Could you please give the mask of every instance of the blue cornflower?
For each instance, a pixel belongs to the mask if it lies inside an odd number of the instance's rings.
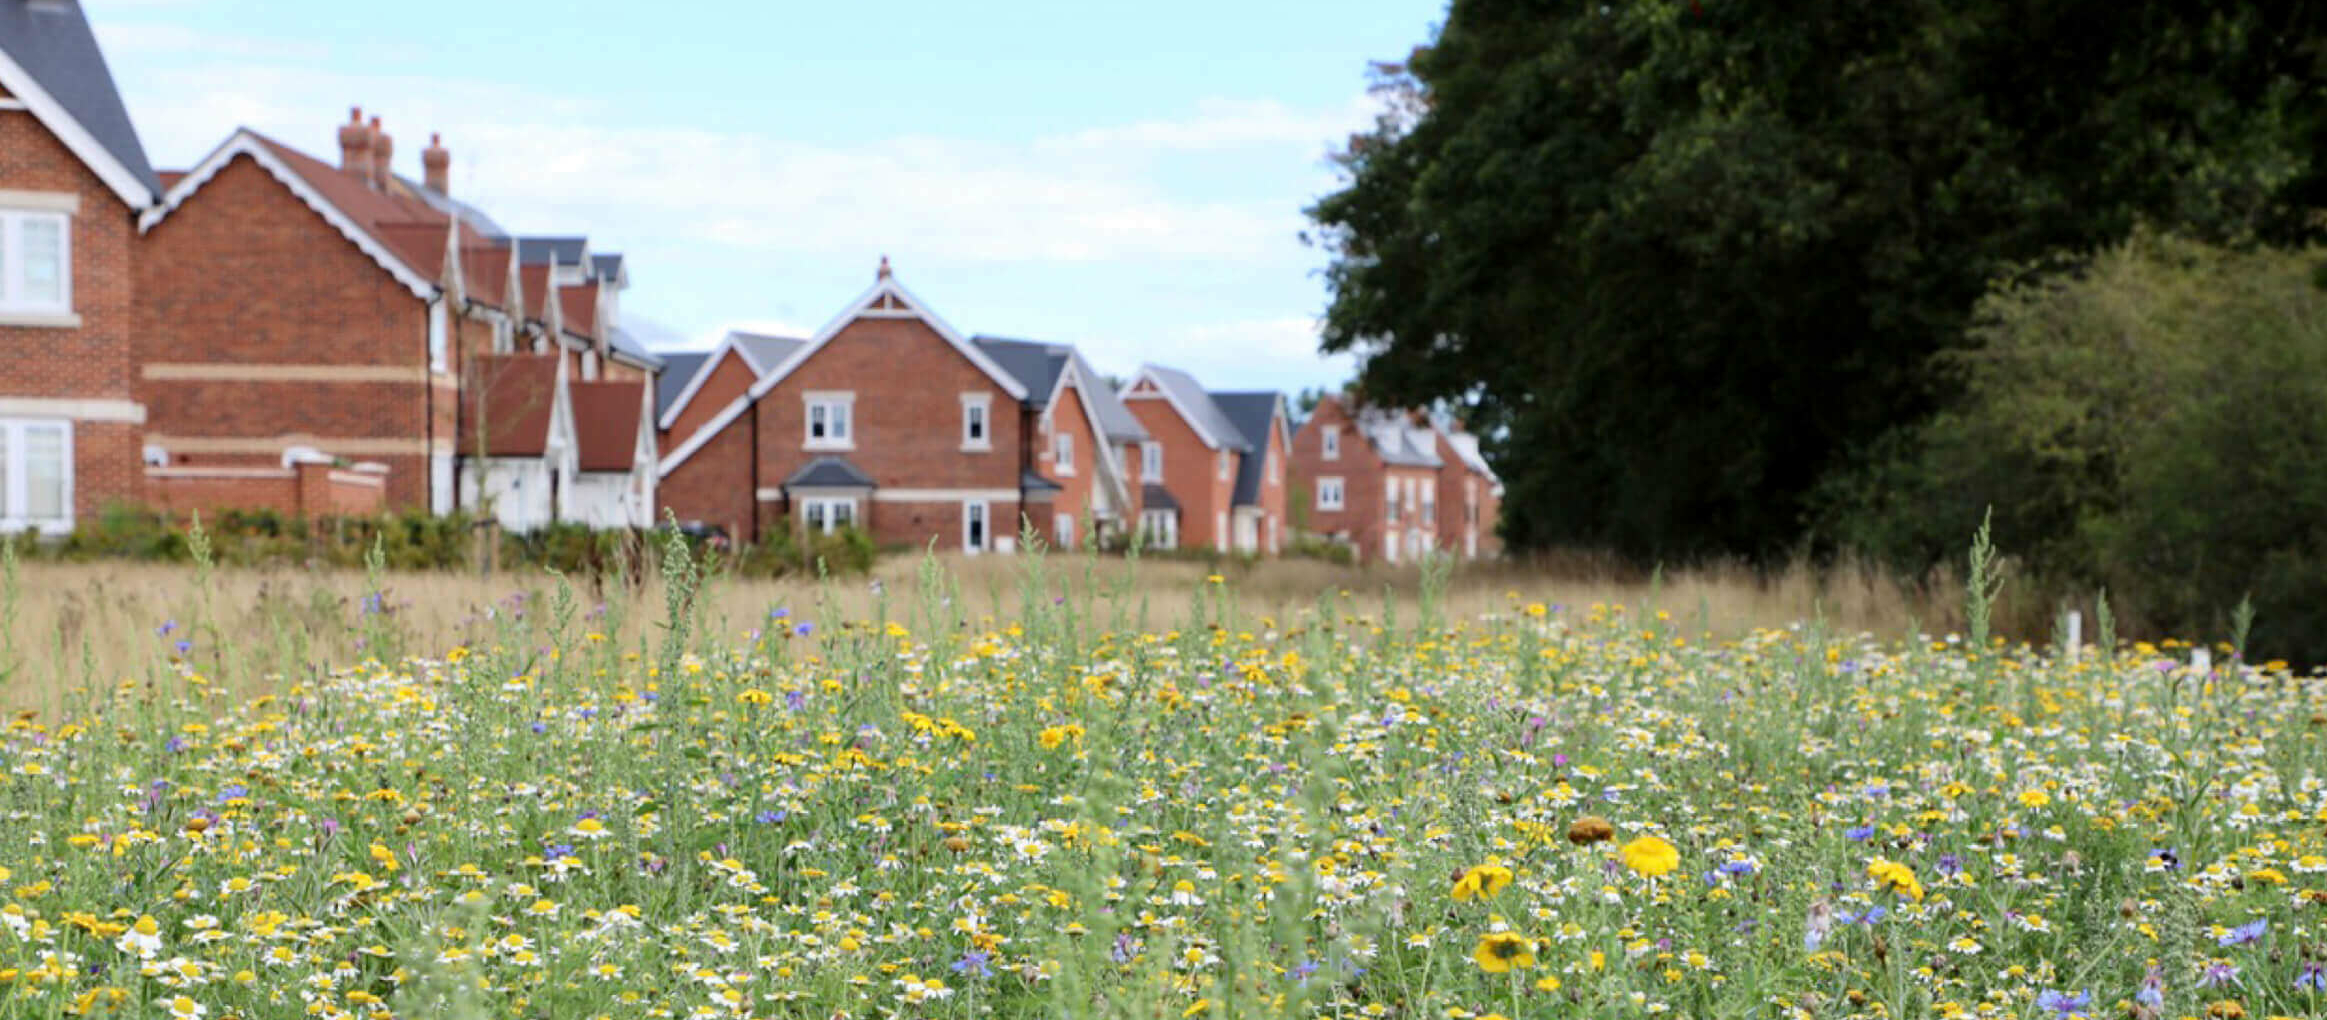
[[[181,639],[176,641],[174,646],[176,651],[179,655],[185,655],[191,650],[191,641],[186,639]]]
[[[1859,825],[1846,828],[1844,832],[1845,837],[1855,841],[1863,841],[1869,839],[1875,832],[1874,826],[1866,825]]]
[[[781,620],[787,618],[790,613],[789,609],[785,607],[778,607],[771,610],[769,619],[774,620]]]
[[[2293,984],[2296,989],[2308,989],[2314,991],[2327,991],[2327,962],[2311,961],[2303,964]]]
[[[219,791],[217,802],[222,803],[247,796],[249,788],[240,784],[230,784]]]
[[[754,816],[756,822],[763,824],[775,824],[785,821],[788,817],[788,812],[781,810],[766,810],[758,813]]]
[[[807,637],[813,632],[813,624],[806,622],[801,622],[794,627],[794,634],[800,637]]]
[[[989,965],[990,955],[982,951],[970,950],[949,966],[954,972],[976,977],[991,977],[993,973]]]
[[[1316,972],[1321,966],[1320,962],[1313,960],[1305,960],[1290,971],[1292,977],[1299,983],[1305,984],[1308,978]]]
[[[2251,944],[2260,940],[2268,929],[2268,919],[2257,919],[2246,924],[2238,926],[2218,938],[2218,944],[2225,947]]]
[[[2090,1005],[2090,994],[2082,991],[2072,993],[2055,990],[2046,990],[2037,997],[2037,1004],[2039,1008],[2051,1011],[2063,1017],[2082,1011]]]
[[[177,620],[171,619],[166,621],[157,628],[156,632],[158,637],[166,637],[178,628]]]

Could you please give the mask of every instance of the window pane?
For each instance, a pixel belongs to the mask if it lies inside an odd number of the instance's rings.
[[[845,527],[853,524],[853,520],[855,505],[854,501],[844,501],[833,504],[832,515],[836,526]]]
[[[985,525],[986,507],[982,504],[967,504],[968,526],[967,542],[970,547],[982,549],[985,543]]]
[[[22,289],[17,296],[25,303],[56,304],[63,302],[63,246],[62,221],[59,217],[24,218],[20,223]]]
[[[25,429],[26,472],[28,488],[26,506],[28,516],[34,519],[61,519],[66,515],[65,498],[65,481],[68,469],[64,461],[65,445],[63,427],[34,425]]]
[[[809,408],[808,426],[810,438],[826,438],[827,432],[826,405],[812,404]]]
[[[832,425],[831,432],[833,439],[846,440],[850,435],[850,405],[846,403],[837,403],[832,406],[831,413]]]

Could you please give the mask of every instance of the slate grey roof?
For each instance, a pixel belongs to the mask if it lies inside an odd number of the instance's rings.
[[[1243,451],[1252,449],[1251,443],[1211,399],[1211,395],[1189,375],[1176,369],[1150,364],[1143,367],[1142,372],[1152,378],[1193,418],[1200,431],[1209,433],[1215,443],[1228,449]]]
[[[548,264],[553,262],[559,265],[579,265],[587,245],[587,238],[583,236],[536,236],[515,238],[520,263],[525,265]]]
[[[125,108],[80,3],[75,0],[0,0],[0,47],[95,140],[146,187],[155,200],[163,191]]]
[[[1025,340],[978,336],[972,338],[972,343],[1026,389],[1028,406],[1038,411],[1044,408],[1062,373],[1067,372],[1071,353],[1070,347]]]
[[[1142,506],[1144,510],[1179,510],[1180,506],[1164,486],[1157,483],[1145,483],[1142,487]]]
[[[1072,344],[1057,344],[980,335],[971,341],[1007,373],[1020,382],[1029,393],[1027,405],[1037,411],[1043,410],[1063,375],[1070,375],[1107,440],[1114,443],[1143,441],[1149,437],[1146,430]]]
[[[1468,468],[1492,481],[1499,481],[1498,477],[1484,459],[1476,435],[1450,428],[1443,430],[1450,445]]]
[[[641,341],[627,332],[619,326],[613,326],[608,328],[608,342],[613,349],[652,368],[661,369],[665,364],[663,358],[652,351]]]
[[[663,369],[657,378],[656,401],[656,414],[658,422],[709,358],[709,352],[663,353]]]
[[[870,476],[843,458],[832,456],[819,456],[785,479],[783,484],[786,489],[797,488],[871,488],[875,483]]]
[[[1045,495],[1062,491],[1063,487],[1057,483],[1032,471],[1023,471],[1021,479],[1022,494],[1031,495]]]
[[[757,372],[771,371],[805,345],[806,340],[736,331],[730,331],[726,339],[742,350],[748,361]]]
[[[1252,449],[1242,455],[1232,498],[1232,505],[1257,505],[1269,436],[1282,406],[1282,395],[1275,391],[1243,391],[1239,392],[1215,392],[1208,395],[1212,401],[1252,444]]]
[[[456,216],[482,236],[493,241],[507,241],[510,235],[480,209],[429,188],[423,183],[399,175],[395,178],[415,197],[439,212],[448,216]]]
[[[621,278],[624,259],[620,252],[607,254],[593,254],[590,258],[590,272],[593,277],[604,282],[612,283]]]
[[[1436,454],[1433,433],[1426,427],[1415,427],[1403,413],[1368,410],[1359,413],[1356,419],[1357,426],[1384,461],[1392,465],[1437,468],[1443,463]]]

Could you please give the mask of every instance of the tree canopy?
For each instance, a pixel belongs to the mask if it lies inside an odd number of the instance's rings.
[[[1784,552],[1803,539],[1809,493],[1868,443],[1923,419],[1946,393],[1927,368],[1934,354],[1960,343],[1973,306],[1992,281],[2051,253],[2100,249],[2148,222],[2200,239],[2288,241],[2311,237],[2327,199],[2326,6],[2305,4],[1930,0],[1783,4],[1740,0],[1454,0],[1443,28],[1405,64],[1379,69],[1389,110],[1343,154],[1344,185],[1309,210],[1329,261],[1325,348],[1363,355],[1362,391],[1388,404],[1456,403],[1486,438],[1508,487],[1504,527],[1514,549],[1589,544],[1643,559]]]

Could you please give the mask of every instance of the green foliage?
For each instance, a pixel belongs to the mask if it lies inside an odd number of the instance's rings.
[[[2253,648],[2266,654],[2327,662],[2327,296],[2311,280],[2327,251],[2225,248],[2144,232],[2075,266],[2003,285],[1981,305],[1972,347],[1938,362],[1962,388],[1962,398],[1922,427],[1902,434],[1884,457],[1827,489],[1825,519],[1832,534],[1911,570],[1936,562],[1988,504],[1995,506],[1995,526],[2038,576],[2083,590],[2104,583],[2120,611],[2139,628],[2184,634],[2230,636],[2240,622],[2232,611],[2251,591]]]
[[[1451,400],[1480,433],[1508,487],[1503,535],[1514,550],[1604,546],[1644,562],[1715,552],[1763,556],[1792,551],[1803,530],[1806,493],[1862,444],[1924,417],[1947,395],[1924,372],[1931,354],[1959,343],[1970,311],[1994,275],[2045,253],[2114,243],[2145,219],[2205,237],[2297,237],[2310,231],[2307,210],[2327,203],[2327,105],[2320,104],[2327,6],[2254,3],[1936,2],[1791,5],[1675,0],[1596,4],[1456,0],[1437,39],[1377,82],[1391,110],[1343,156],[1346,185],[1309,210],[1331,259],[1325,347],[1364,355],[1363,392],[1397,406]]]

